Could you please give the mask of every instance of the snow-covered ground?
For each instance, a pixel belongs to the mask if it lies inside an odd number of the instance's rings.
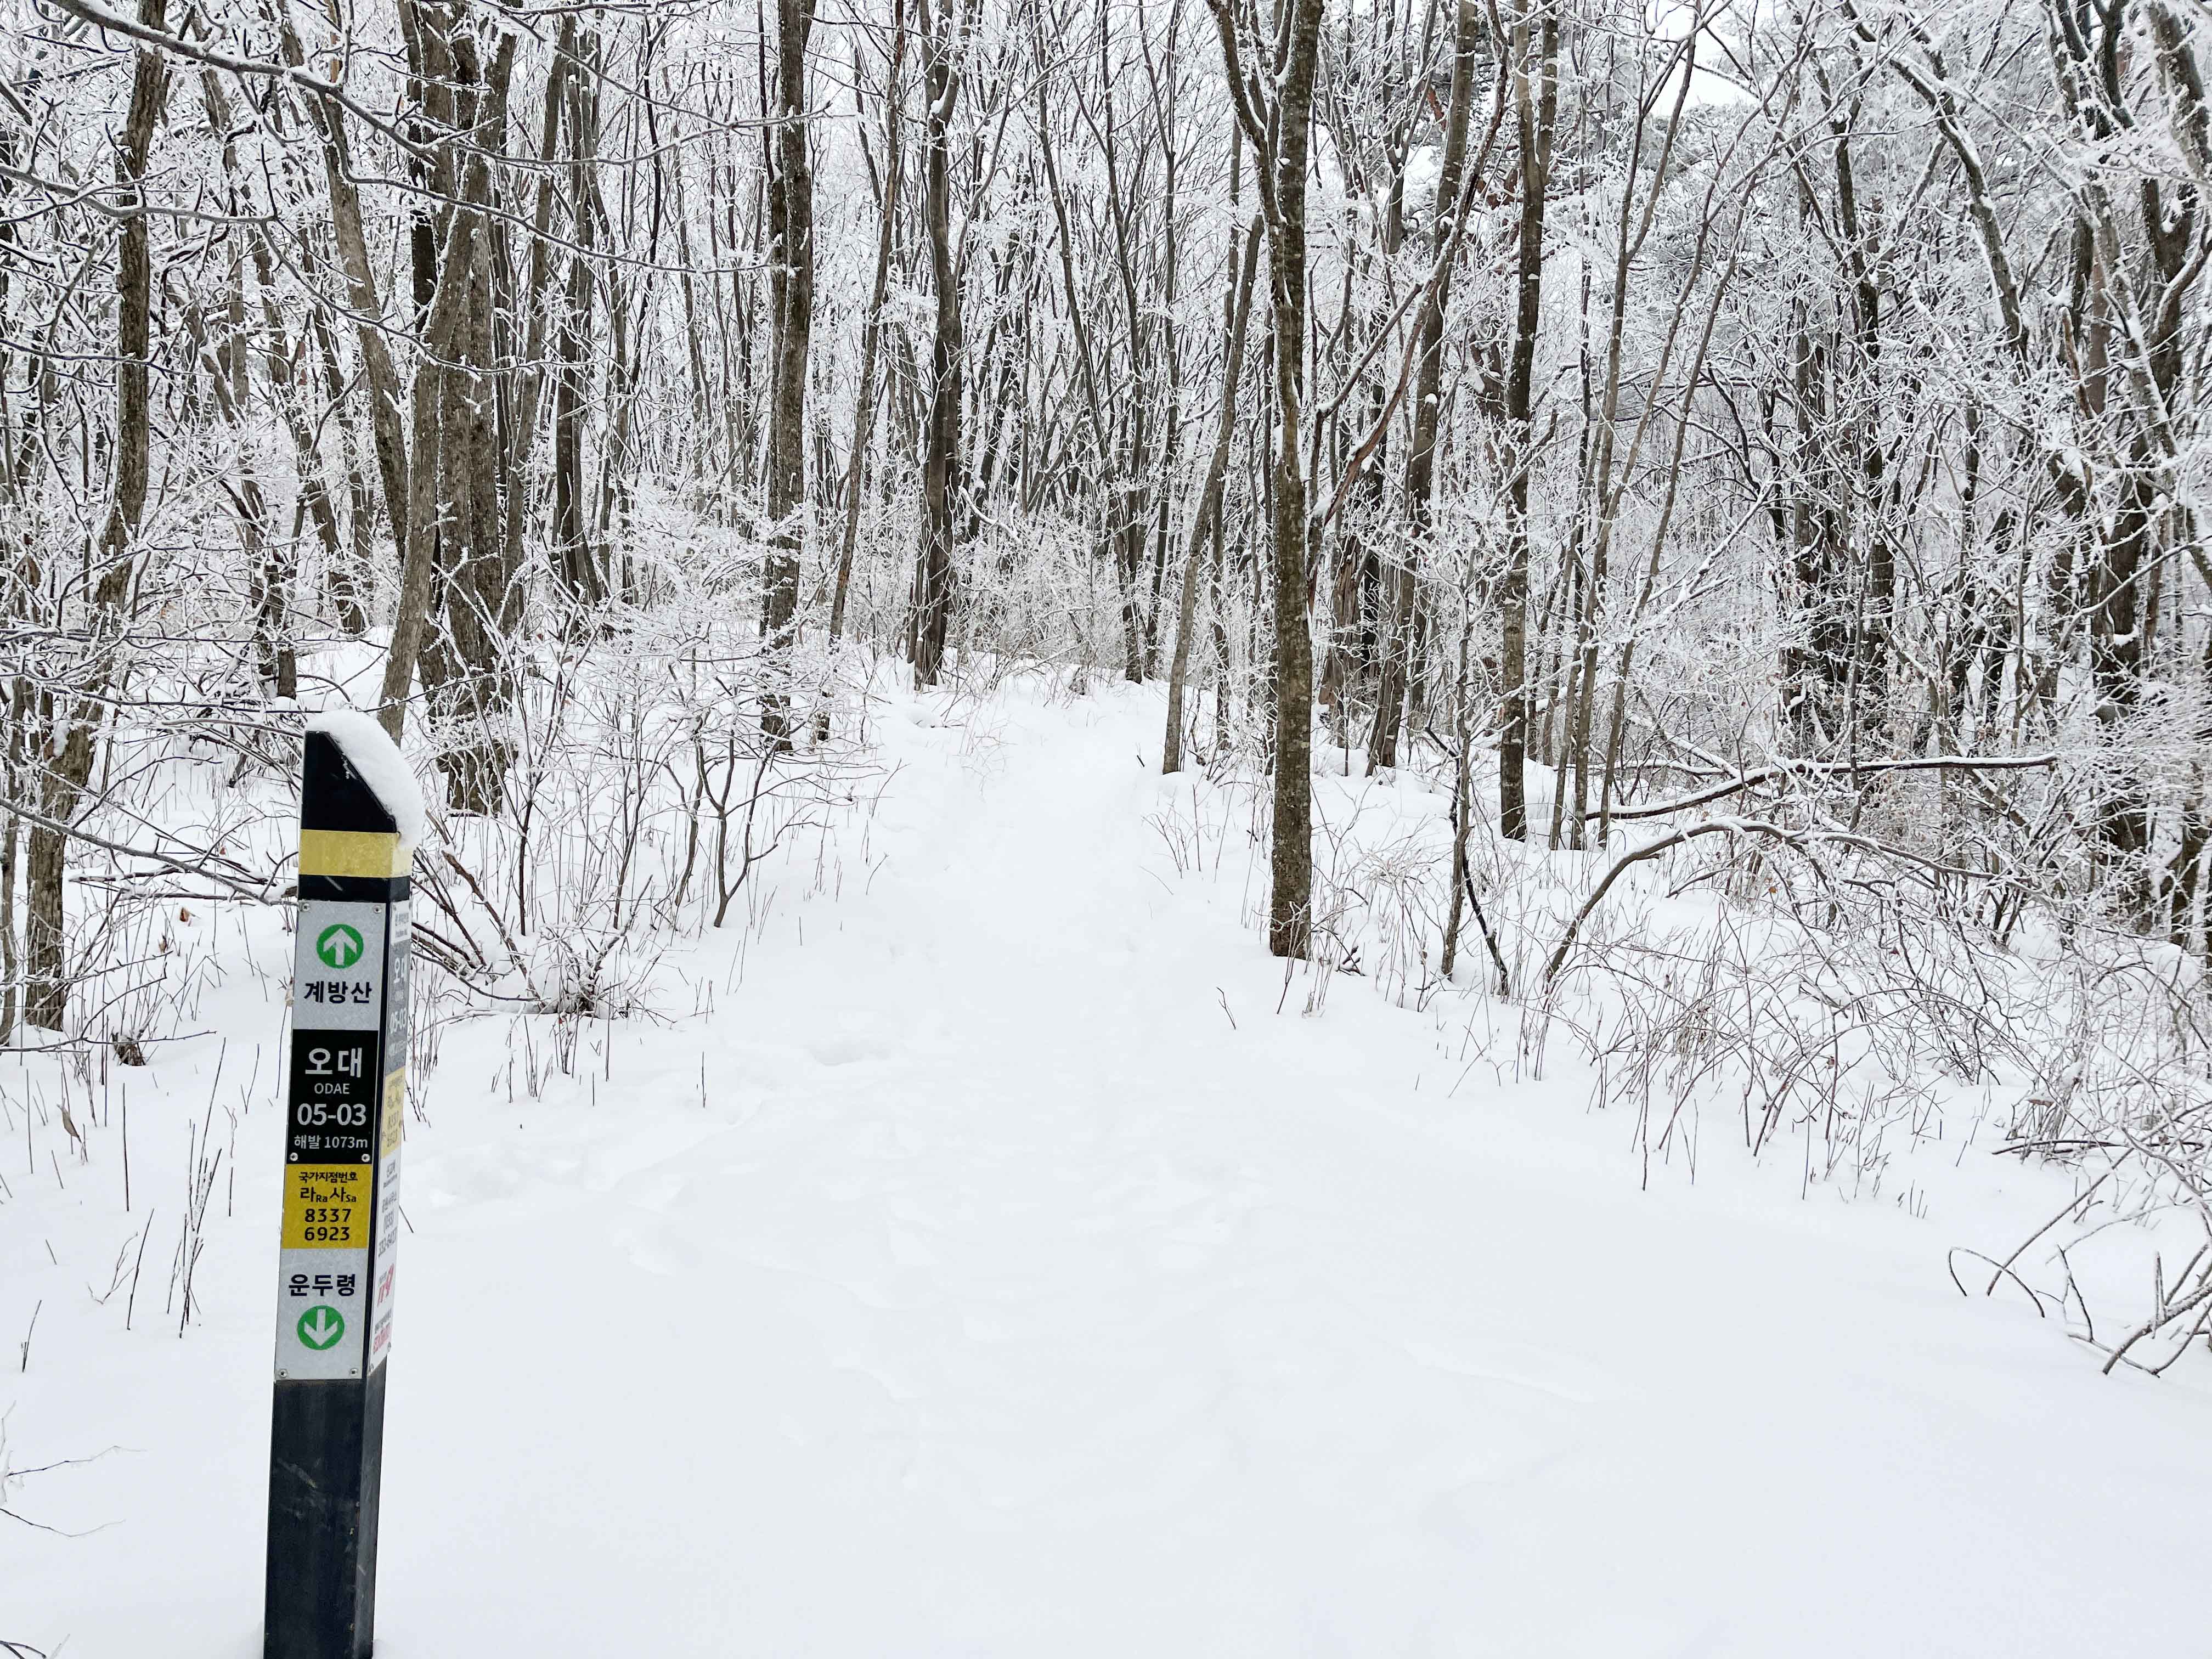
[[[1148,819],[1179,787],[1157,779],[1158,696],[1126,690],[1070,702],[1008,694],[978,718],[933,725],[927,703],[899,700],[882,723],[894,775],[833,894],[785,889],[747,944],[716,934],[662,964],[664,1019],[587,1025],[578,1068],[532,1098],[507,1017],[450,1026],[410,1135],[385,1484],[378,1650],[388,1659],[789,1655],[2060,1656],[2212,1653],[2212,1397],[2194,1382],[2115,1376],[2021,1299],[1961,1299],[1944,1271],[1949,1246],[2021,1238],[2063,1200],[2057,1178],[1953,1146],[1926,1161],[1914,1202],[1861,1201],[1719,1155],[1644,1185],[1621,1116],[1590,1111],[1568,1056],[1516,1083],[1513,1012],[1455,996],[1413,1012],[1345,978],[1314,1018],[1246,923],[1243,862],[1183,875]],[[74,1109],[90,1158],[72,1158],[51,1073],[5,1074],[13,1152],[0,1152],[0,1375],[8,1463],[20,1471],[0,1517],[0,1638],[71,1659],[245,1659],[258,1653],[280,1122],[265,1103],[289,951],[276,915],[190,921],[228,972],[199,1011],[207,1036],[162,1047],[131,1081],[132,1212],[123,1212],[118,1067]],[[185,1132],[213,1103],[223,1149],[187,1331],[161,1304],[185,1183]],[[152,1207],[151,1244],[128,1333],[124,1292],[94,1302]]]

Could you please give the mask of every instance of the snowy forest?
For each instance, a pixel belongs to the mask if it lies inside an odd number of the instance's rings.
[[[2212,7],[2191,0],[0,0],[0,1655],[258,1654],[269,1291],[309,721],[356,710],[397,743],[428,809],[410,866],[405,1275],[386,1434],[381,1612],[393,1653],[2081,1654],[2203,1642],[2202,1506],[2212,1457]]]

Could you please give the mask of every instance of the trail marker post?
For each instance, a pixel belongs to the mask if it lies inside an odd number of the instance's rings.
[[[310,728],[305,741],[292,1046],[284,1079],[284,1183],[279,1262],[264,1626],[264,1659],[366,1659],[372,1650],[386,1376],[391,1336],[408,1025],[410,812],[380,795],[371,777],[329,730]],[[372,738],[348,733],[356,757]]]

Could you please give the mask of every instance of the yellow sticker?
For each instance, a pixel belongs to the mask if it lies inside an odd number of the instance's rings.
[[[381,1116],[381,1157],[387,1158],[394,1157],[399,1150],[403,1135],[405,1072],[403,1067],[387,1074],[385,1083]]]
[[[283,1249],[365,1249],[371,1237],[369,1205],[370,1168],[367,1164],[341,1166],[287,1166],[282,1245]]]
[[[393,833],[303,830],[301,836],[301,873],[315,876],[390,878],[408,873],[411,866],[411,850],[404,847],[398,836]]]

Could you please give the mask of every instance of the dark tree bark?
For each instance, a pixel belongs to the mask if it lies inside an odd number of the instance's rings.
[[[960,0],[920,0],[924,95],[923,213],[935,301],[930,392],[925,427],[922,469],[925,524],[915,582],[912,658],[917,685],[935,685],[941,676],[949,634],[961,495],[961,425],[964,349],[959,276],[952,244],[951,190],[951,121],[962,87],[960,19],[951,9]]]
[[[1246,66],[1248,27],[1230,0],[1209,0],[1216,19],[1237,119],[1259,158],[1262,210],[1268,231],[1277,444],[1271,477],[1273,553],[1273,757],[1268,939],[1271,953],[1289,958],[1309,956],[1311,944],[1311,764],[1314,656],[1306,613],[1310,501],[1304,459],[1304,368],[1307,328],[1306,204],[1314,89],[1322,14],[1322,0],[1291,0],[1275,32],[1279,63],[1269,64],[1275,95],[1270,102],[1261,75]]]
[[[557,325],[553,410],[554,460],[553,537],[564,587],[573,605],[589,608],[607,597],[605,576],[592,538],[584,471],[584,438],[594,287],[592,257],[595,222],[591,209],[598,137],[598,82],[587,73],[574,73],[565,85],[569,146],[568,188],[574,240]],[[591,40],[579,37],[578,53],[587,56]]]
[[[453,269],[447,278],[466,285],[451,363],[443,366],[436,458],[443,502],[432,625],[422,655],[422,679],[438,737],[438,757],[452,810],[477,816],[497,811],[513,749],[505,726],[515,685],[511,655],[521,615],[521,573],[501,519],[502,454],[498,432],[493,224],[478,205],[462,207],[479,221],[465,269]],[[497,158],[504,153],[511,58],[501,53],[482,82],[474,40],[464,36],[453,42],[457,81],[464,91],[471,143],[477,152]]]
[[[1532,58],[1528,39],[1532,21],[1524,16],[1514,25],[1513,67],[1522,186],[1516,278],[1516,320],[1504,397],[1510,470],[1507,483],[1507,565],[1497,594],[1501,622],[1500,831],[1510,839],[1527,839],[1525,769],[1529,720],[1526,640],[1528,588],[1530,477],[1536,458],[1532,404],[1534,353],[1540,319],[1545,217],[1556,130],[1559,26],[1556,9],[1548,9],[1533,24],[1536,38]]]
[[[407,529],[399,599],[380,690],[380,721],[396,743],[404,729],[407,703],[436,606],[444,507],[441,497],[449,370],[463,351],[477,293],[477,244],[490,192],[489,155],[485,147],[471,145],[462,169],[456,204],[447,212],[434,295],[422,325],[419,358],[411,394],[413,443],[408,474]],[[503,86],[509,77],[517,37],[505,33],[501,38],[489,79]]]
[[[769,188],[770,289],[774,330],[766,483],[771,549],[766,564],[762,630],[769,684],[762,700],[762,731],[774,749],[787,753],[792,746],[791,682],[807,506],[805,461],[808,357],[814,307],[813,183],[806,125],[807,49],[813,21],[814,0],[776,0],[778,121],[772,141]]]

